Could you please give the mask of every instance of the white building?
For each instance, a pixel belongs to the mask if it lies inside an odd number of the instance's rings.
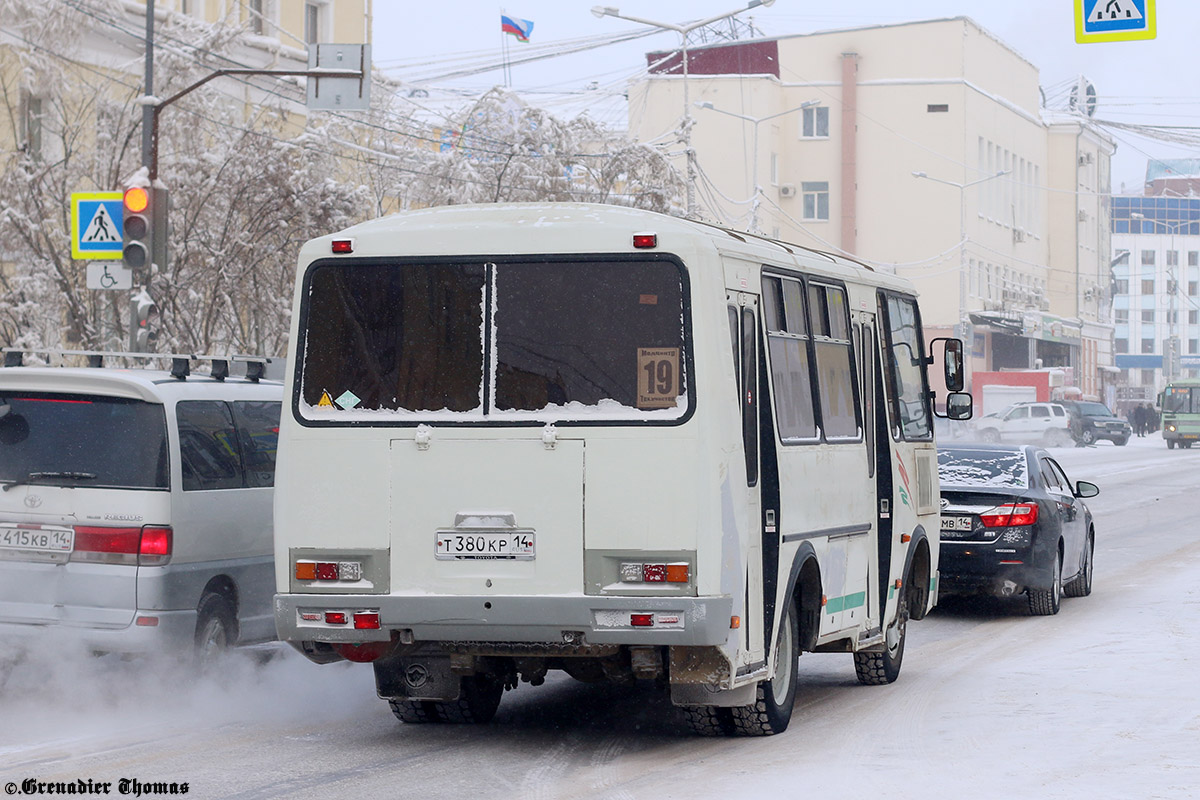
[[[935,335],[957,332],[971,343],[971,370],[1060,366],[1072,368],[1083,395],[1100,397],[1112,356],[1107,289],[1109,282],[1109,160],[1115,144],[1082,113],[1047,114],[1042,107],[1037,67],[966,17],[689,47],[687,91],[703,216],[815,248],[843,252],[913,280],[921,293],[922,314]],[[650,75],[629,90],[630,133],[643,142],[670,142],[685,108],[680,53],[648,53]]]
[[[1155,178],[1166,166],[1187,182],[1190,160],[1151,163],[1148,169],[1147,188],[1168,194],[1114,197],[1112,213],[1114,347],[1116,366],[1122,370],[1128,389],[1122,393],[1132,400],[1152,400],[1168,379],[1173,376],[1200,377],[1200,196],[1171,196],[1171,185],[1161,186]]]

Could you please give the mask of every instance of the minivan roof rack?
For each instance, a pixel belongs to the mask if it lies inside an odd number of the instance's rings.
[[[222,382],[229,374],[230,361],[246,364],[245,378],[256,383],[264,377],[267,364],[271,361],[271,357],[240,354],[226,355],[200,355],[188,353],[145,353],[117,351],[74,350],[70,349],[5,347],[0,350],[4,355],[3,367],[24,367],[24,354],[33,354],[64,357],[86,357],[89,369],[103,367],[105,358],[120,358],[145,361],[158,360],[171,360],[170,374],[181,381],[189,376],[191,361],[210,361],[210,377]]]

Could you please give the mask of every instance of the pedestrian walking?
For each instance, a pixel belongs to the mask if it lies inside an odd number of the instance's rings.
[[[1136,405],[1131,412],[1132,418],[1132,424],[1136,436],[1141,437],[1145,437],[1146,417],[1145,410],[1143,405]]]

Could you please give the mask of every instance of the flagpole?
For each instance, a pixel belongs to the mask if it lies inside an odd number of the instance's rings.
[[[509,61],[508,34],[504,33],[503,24],[501,28],[502,50],[502,62],[503,66],[502,71],[506,88],[511,88],[510,67]],[[500,9],[502,20],[505,15],[505,10],[503,7]]]

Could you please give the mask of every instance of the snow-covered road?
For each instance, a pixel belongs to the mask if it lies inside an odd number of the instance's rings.
[[[1023,603],[947,601],[927,621],[911,624],[903,674],[891,687],[860,687],[847,655],[805,655],[793,726],[783,735],[764,739],[698,739],[687,733],[662,693],[581,685],[563,676],[507,694],[494,724],[481,727],[401,726],[374,694],[370,668],[353,665],[313,666],[289,652],[263,667],[240,660],[218,679],[197,680],[176,670],[105,658],[22,664],[0,698],[0,781],[136,778],[143,781],[187,781],[191,797],[633,798],[854,797],[1200,798],[1200,646],[1200,449],[1168,451],[1156,436],[1119,448],[1109,445],[1053,451],[1072,478],[1095,480],[1103,493],[1089,502],[1097,521],[1096,589],[1089,598],[1067,599],[1056,617],[1025,617]]]

